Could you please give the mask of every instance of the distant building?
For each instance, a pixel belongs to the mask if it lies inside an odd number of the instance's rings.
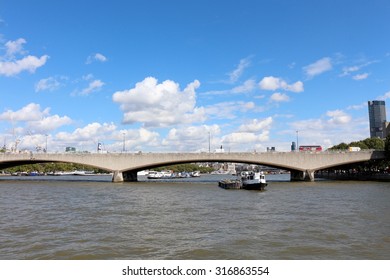
[[[76,152],[76,148],[74,147],[66,147],[65,152],[70,153],[71,153],[74,152],[72,153]]]
[[[292,152],[296,151],[297,147],[296,148],[296,143],[294,142],[292,142],[291,147],[291,151],[294,151]]]
[[[385,125],[386,121],[386,112],[385,101],[368,101],[369,120],[370,130],[370,138],[374,138],[378,137],[383,139],[387,136],[386,133]]]
[[[384,135],[386,138],[389,134],[390,136],[390,122],[384,122],[383,127]]]

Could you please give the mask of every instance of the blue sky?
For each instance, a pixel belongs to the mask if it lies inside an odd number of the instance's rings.
[[[330,146],[340,143],[364,139],[369,136],[367,100],[390,99],[390,0],[298,1],[265,0],[217,1],[142,0],[124,1],[54,1],[0,0],[0,143],[10,149],[18,142],[18,149],[34,150],[48,146],[48,152],[63,151],[69,145],[81,150],[95,151],[98,141],[110,152],[121,151],[125,140],[126,151],[142,151],[208,151],[209,134],[212,149],[220,147],[230,151],[265,151],[267,147],[275,147],[280,151],[288,151],[298,132],[299,144]]]

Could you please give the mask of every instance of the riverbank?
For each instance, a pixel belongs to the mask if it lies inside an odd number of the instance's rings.
[[[390,182],[390,174],[386,173],[365,174],[357,173],[332,173],[322,172],[324,173],[319,173],[315,175],[316,178],[320,178],[334,180],[347,180],[366,181],[373,181],[386,182]]]

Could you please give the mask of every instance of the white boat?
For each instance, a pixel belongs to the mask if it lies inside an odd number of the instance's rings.
[[[171,178],[172,176],[172,171],[149,171],[147,178],[150,179],[162,179]]]
[[[242,183],[242,187],[243,189],[252,190],[264,190],[267,185],[266,181],[265,176],[262,172],[244,171],[240,173]]]
[[[193,177],[200,177],[200,171],[194,171],[190,173],[190,176]]]
[[[59,172],[48,173],[48,175],[59,176],[65,176],[74,175],[74,172],[73,171],[69,172],[61,171],[57,171]]]
[[[219,187],[226,189],[236,189],[257,190],[264,190],[267,185],[266,181],[265,176],[262,172],[244,171],[239,174],[239,178],[235,179],[227,179],[219,181]]]

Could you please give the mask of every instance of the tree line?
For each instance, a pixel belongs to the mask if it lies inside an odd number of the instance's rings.
[[[201,173],[209,173],[215,170],[211,167],[198,166],[197,164],[179,164],[177,165],[173,165],[156,168],[153,168],[153,170],[158,171],[167,170],[171,170],[176,173],[185,172],[191,172],[198,171]]]
[[[350,142],[349,144],[343,142],[328,149],[329,150],[346,150],[350,148],[351,147],[358,147],[362,149],[362,150],[366,149],[370,149],[382,151],[386,151],[385,152],[387,159],[387,161],[390,161],[390,133],[385,139],[375,138],[367,138],[363,140]]]
[[[385,140],[378,138],[367,138],[363,140],[350,142],[348,144],[343,142],[328,149],[331,150],[346,150],[350,148],[351,147],[358,147],[362,149],[362,150],[369,149],[380,150],[384,150],[385,148],[385,142],[390,140],[389,135]]]
[[[38,163],[34,164],[22,165],[9,168],[2,170],[6,173],[10,173],[25,172],[29,173],[32,172],[36,172],[44,174],[58,172],[62,171],[65,172],[70,172],[78,170],[89,171],[96,173],[107,173],[107,171],[85,165],[72,163]]]
[[[331,150],[346,150],[352,147],[358,147],[362,149],[362,150],[367,149],[371,149],[380,151],[384,151],[386,155],[386,159],[382,160],[373,160],[368,162],[351,164],[343,168],[346,169],[354,169],[361,173],[370,172],[376,172],[380,171],[381,172],[388,171],[390,166],[390,134],[385,139],[375,138],[367,138],[363,140],[350,142],[351,143],[341,143],[328,149]],[[338,167],[337,169],[343,169]]]
[[[7,173],[11,173],[26,172],[28,173],[32,172],[36,172],[44,174],[59,172],[70,172],[78,170],[89,171],[96,173],[107,173],[107,171],[85,165],[72,163],[37,163],[35,164],[22,165],[9,168],[3,170],[3,172]],[[178,173],[181,172],[190,172],[199,171],[202,173],[208,173],[214,171],[214,169],[210,167],[201,167],[195,164],[182,164],[178,165],[173,165],[156,168],[152,169],[158,171],[167,170],[171,170]]]

